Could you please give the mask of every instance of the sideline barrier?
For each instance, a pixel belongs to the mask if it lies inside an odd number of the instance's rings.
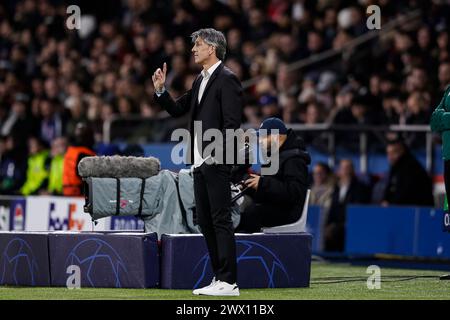
[[[308,207],[308,213],[306,227],[306,232],[311,234],[313,236],[312,241],[312,253],[320,253],[323,249],[322,229],[324,216],[323,211],[319,206],[313,205]],[[137,230],[141,231],[144,229],[144,225],[143,221],[133,216],[112,216],[110,222],[110,230]]]
[[[0,231],[6,231],[10,230],[23,231],[25,228],[26,198],[18,196],[8,196],[0,195]]]
[[[316,205],[310,205],[308,208],[308,213],[306,225],[306,232],[312,234],[312,253],[320,253],[323,249],[323,230],[322,230],[324,222],[324,212],[322,208]]]
[[[159,282],[159,258],[156,233],[149,234],[125,232],[120,233],[110,232],[98,233],[84,232],[80,233],[72,232],[55,232],[49,234],[49,248],[51,276],[51,282],[53,286],[66,286],[69,277],[68,268],[73,265],[80,267],[81,281],[81,287],[141,288],[147,288],[156,287]]]
[[[88,214],[83,211],[84,199],[79,197],[43,196],[30,196],[26,197],[14,196],[0,196],[0,231],[57,231],[62,230],[85,231],[104,231],[109,229],[111,217],[99,220],[97,224],[93,225],[91,218]]]
[[[11,196],[0,196],[0,231],[6,230],[17,231],[60,231],[64,230],[75,231],[87,231],[102,232],[108,230],[134,230],[142,232],[144,229],[144,225],[143,221],[133,216],[115,216],[99,219],[95,225],[92,223],[90,215],[83,211],[84,199],[75,197],[41,196],[31,196],[27,197]],[[312,251],[319,254],[322,250],[322,240],[323,210],[318,206],[309,206],[306,231],[313,235]]]
[[[42,233],[35,232],[31,233],[17,232],[8,232],[2,231],[0,235],[0,285],[40,286],[49,286],[51,282],[50,280],[49,265],[48,234],[46,232]]]
[[[384,254],[389,254],[414,257],[450,259],[450,234],[443,231],[443,220],[444,212],[433,208],[421,207],[404,207],[396,206],[388,207],[366,206],[349,206],[347,209],[346,246],[346,253],[351,255]]]
[[[297,234],[240,234],[236,235],[238,271],[238,283],[241,288],[270,288],[309,287],[312,237],[309,233],[299,233]],[[206,246],[203,236],[199,235],[162,235],[161,241],[162,245],[161,262],[161,288],[168,289],[191,289],[208,285],[213,277]]]
[[[26,198],[27,210],[25,222],[25,230],[30,231],[41,230],[56,231],[63,230],[86,231],[101,231],[106,230],[109,220],[105,219],[100,219],[95,227],[93,224],[90,215],[83,211],[84,199],[79,197],[66,197],[44,196],[30,196]]]

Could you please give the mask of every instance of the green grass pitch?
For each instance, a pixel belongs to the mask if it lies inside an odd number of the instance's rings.
[[[368,275],[365,267],[339,263],[312,262],[311,286],[307,288],[277,289],[241,289],[241,296],[227,299],[244,299],[249,300],[266,299],[270,300],[283,299],[391,299],[450,299],[450,281],[439,280],[439,276],[449,272],[437,271],[381,268],[381,288],[369,290],[366,282]],[[64,288],[40,288],[22,287],[0,286],[0,299],[83,299],[88,300],[121,299],[215,299],[211,297],[202,297],[193,296],[190,290],[136,289],[106,289],[83,288],[76,290],[71,290]]]

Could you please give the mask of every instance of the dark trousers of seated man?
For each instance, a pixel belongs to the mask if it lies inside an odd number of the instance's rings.
[[[293,213],[291,207],[284,207],[278,204],[260,203],[253,202],[247,206],[241,214],[240,223],[236,231],[246,233],[251,233],[260,232],[263,227],[271,227],[289,224],[297,221],[301,215],[301,211],[297,210]]]
[[[224,281],[231,284],[236,283],[237,277],[236,246],[234,232],[231,215],[231,191],[230,187],[231,175],[231,166],[223,164],[210,164],[204,163],[199,167],[194,169],[194,190],[196,205],[197,220],[207,245],[210,256],[211,265],[217,280]]]

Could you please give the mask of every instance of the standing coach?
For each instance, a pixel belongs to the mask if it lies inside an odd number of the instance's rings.
[[[226,152],[231,152],[229,144],[224,140],[223,158],[214,158],[215,154],[202,154],[206,144],[202,139],[203,133],[194,126],[194,121],[200,121],[203,130],[214,129],[220,130],[225,138],[225,130],[230,129],[236,130],[240,127],[242,114],[242,87],[235,74],[223,64],[226,50],[226,39],[222,33],[212,28],[198,30],[191,35],[193,44],[192,51],[195,62],[204,68],[194,81],[191,89],[174,101],[164,86],[167,69],[166,63],[153,74],[152,78],[155,89],[155,101],[175,118],[190,113],[189,129],[191,140],[189,147],[187,164],[194,164],[194,187],[197,217],[201,231],[205,238],[208,249],[213,271],[215,275],[210,285],[192,292],[197,295],[230,296],[239,296],[239,291],[236,281],[237,276],[236,247],[231,215],[231,193],[230,189],[231,167],[230,162],[225,164]]]

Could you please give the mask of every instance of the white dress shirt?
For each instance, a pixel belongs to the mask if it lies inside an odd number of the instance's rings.
[[[201,74],[203,78],[199,88],[198,99],[199,104],[201,100],[208,82],[212,74],[220,64],[222,60],[220,60],[206,70],[202,70]],[[200,149],[197,142],[197,134],[195,131],[194,136],[194,168],[200,167],[206,160],[208,158],[203,158],[200,152]]]
[[[340,184],[339,187],[339,202],[341,203],[345,202],[345,199],[347,195],[350,185],[350,183],[346,183],[348,184]]]

